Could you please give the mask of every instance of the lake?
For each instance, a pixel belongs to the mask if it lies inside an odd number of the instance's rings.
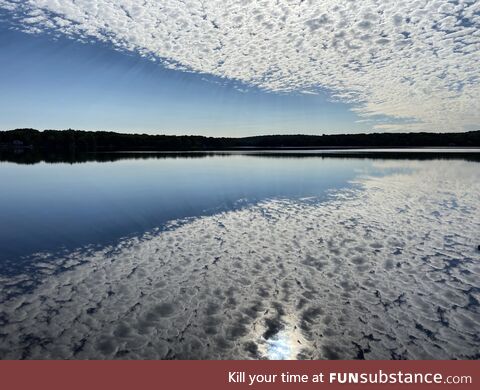
[[[480,150],[370,151],[260,151],[221,153],[144,153],[92,155],[80,160],[56,158],[32,160],[22,155],[0,161],[0,359],[480,359]]]

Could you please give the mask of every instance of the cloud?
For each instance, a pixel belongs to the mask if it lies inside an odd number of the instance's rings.
[[[122,240],[116,246],[84,248],[58,255],[40,254],[30,260],[32,269],[16,276],[0,275],[0,358],[56,359],[63,358],[90,359],[130,358],[135,359],[193,358],[206,359],[288,358],[447,359],[479,358],[480,295],[478,253],[480,173],[476,163],[437,160],[428,162],[402,161],[379,163],[376,168],[390,173],[376,177],[363,177],[351,188],[336,191],[328,200],[270,200],[242,209],[184,221],[173,221],[164,229]]]
[[[444,131],[470,129],[480,125],[480,77],[478,71],[480,60],[480,3],[475,0],[362,1],[342,0],[265,0],[261,1],[245,0],[147,0],[140,2],[132,0],[0,0],[0,7],[9,10],[28,32],[54,31],[82,40],[96,39],[110,43],[119,49],[135,51],[146,56],[161,59],[166,67],[204,73],[236,80],[271,91],[282,92],[328,90],[333,99],[352,104],[358,115],[368,118],[387,116],[400,121],[387,124],[390,130],[411,130]]]

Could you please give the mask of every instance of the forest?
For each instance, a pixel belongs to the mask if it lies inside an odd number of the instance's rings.
[[[456,133],[382,133],[361,134],[295,135],[271,135],[237,138],[194,136],[187,136],[136,134],[121,133],[100,131],[62,130],[53,130],[17,129],[6,131],[0,131],[0,150],[15,150],[30,149],[39,152],[59,152],[63,153],[82,152],[135,151],[195,151],[218,150],[271,149],[299,149],[303,148],[318,149],[372,148],[466,147],[480,147],[480,131]]]

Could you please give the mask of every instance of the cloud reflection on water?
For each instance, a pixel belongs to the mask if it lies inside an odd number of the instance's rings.
[[[1,323],[0,358],[123,358],[140,359],[189,358],[218,359],[237,358],[418,359],[479,358],[480,290],[480,254],[477,250],[480,227],[480,172],[477,164],[458,161],[404,162],[376,163],[382,169],[402,169],[384,176],[358,179],[356,187],[335,191],[328,201],[273,199],[242,209],[186,221],[173,221],[167,229],[124,240],[114,247],[72,251],[60,257],[38,254],[35,265],[37,273],[3,277],[0,281]]]

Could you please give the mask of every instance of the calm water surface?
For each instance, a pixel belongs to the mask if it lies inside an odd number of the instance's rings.
[[[290,153],[249,153],[190,155],[163,154],[103,162],[18,164],[14,162],[0,162],[0,358],[53,359],[317,359],[322,358],[411,359],[480,358],[480,169],[477,157],[422,155],[406,158],[373,151],[367,157],[350,155],[317,156],[314,152]]]

